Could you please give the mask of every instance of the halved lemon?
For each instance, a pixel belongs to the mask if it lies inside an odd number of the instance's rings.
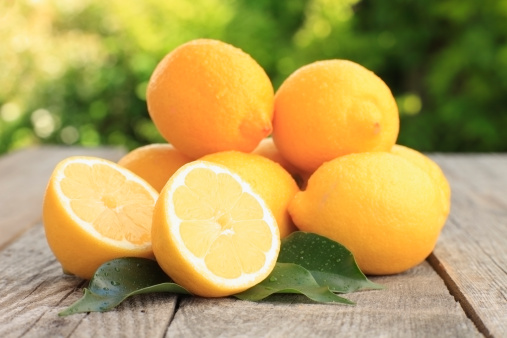
[[[54,170],[46,189],[43,206],[43,221],[48,244],[65,271],[89,280],[97,268],[102,264],[112,259],[122,257],[138,257],[153,258],[151,242],[151,225],[154,206],[159,193],[145,181],[130,171],[112,162],[103,159],[92,157],[77,156],[67,158],[59,163]]]
[[[247,289],[265,279],[274,267],[280,248],[280,234],[274,217],[263,199],[240,177],[223,166],[204,161],[193,161],[181,167],[171,178],[162,191],[155,207],[152,230],[153,250],[158,263],[171,278],[194,294],[205,297],[218,297],[230,295]]]

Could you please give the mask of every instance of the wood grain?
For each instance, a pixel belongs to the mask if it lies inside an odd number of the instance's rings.
[[[451,291],[460,302],[467,313],[486,336],[507,337],[507,156],[489,155],[482,155],[458,155],[432,156],[443,169],[450,182],[452,190],[452,201],[451,214],[432,256],[430,262],[443,278]]]
[[[0,184],[2,188],[0,196],[0,251],[10,241],[31,226],[40,221],[43,193],[52,171],[58,162],[69,156],[78,155],[96,156],[116,161],[122,156],[124,150],[117,148],[93,148],[71,147],[42,147],[22,150],[0,157]]]
[[[141,295],[132,297],[110,312],[102,313],[79,314],[66,317],[58,317],[58,313],[82,296],[82,288],[87,285],[84,280],[74,277],[63,275],[59,264],[55,260],[44,238],[43,227],[39,224],[30,229],[17,240],[0,253],[0,314],[0,337],[55,337],[59,336],[84,337],[162,337],[173,317],[177,301],[176,296],[165,294]]]
[[[240,301],[232,298],[208,299],[193,297],[183,298],[173,321],[167,332],[166,337],[246,337],[395,337],[478,337],[482,336],[464,313],[460,306],[448,292],[442,281],[426,261],[417,267],[401,275],[371,278],[387,287],[383,290],[363,291],[346,296],[356,302],[357,306],[315,304],[298,295],[277,295],[267,301],[257,302]]]

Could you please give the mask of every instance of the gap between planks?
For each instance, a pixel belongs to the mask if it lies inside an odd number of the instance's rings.
[[[486,337],[494,337],[487,328],[485,324],[482,320],[479,315],[475,310],[470,302],[466,298],[464,293],[460,289],[458,285],[447,272],[443,264],[434,253],[431,253],[427,260],[436,273],[440,276],[450,293],[461,306],[463,310],[466,315],[474,324],[477,327],[478,331]]]

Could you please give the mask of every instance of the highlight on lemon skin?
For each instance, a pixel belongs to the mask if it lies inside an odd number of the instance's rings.
[[[65,272],[87,279],[91,278],[98,267],[111,259],[123,257],[135,257],[154,258],[151,243],[151,231],[152,215],[158,192],[145,181],[130,171],[112,162],[95,157],[75,156],[61,161],[54,169],[45,192],[43,204],[43,222],[46,236],[49,246]]]
[[[147,103],[150,116],[162,136],[177,149],[193,159],[211,153],[228,150],[252,151],[262,139],[271,133],[274,101],[274,91],[270,80],[262,67],[249,55],[240,49],[221,41],[209,39],[197,39],[181,45],[166,55],[160,62],[150,78],[147,90]]]
[[[442,226],[444,225],[448,215],[449,215],[451,202],[451,189],[448,181],[439,165],[431,159],[425,155],[416,150],[403,145],[395,144],[391,150],[392,154],[402,157],[420,168],[428,174],[439,188],[441,193],[442,203],[444,210]]]
[[[196,295],[207,297],[218,297],[231,295],[250,288],[267,277],[274,267],[280,248],[280,237],[275,218],[262,198],[239,176],[223,166],[204,161],[194,161],[183,166],[172,176],[162,191],[155,207],[152,232],[154,254],[161,268],[177,283]]]

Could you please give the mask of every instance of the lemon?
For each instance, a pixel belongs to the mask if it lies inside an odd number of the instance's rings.
[[[48,244],[65,271],[89,280],[97,268],[102,264],[112,259],[126,256],[152,258],[151,235],[152,212],[159,194],[148,183],[130,171],[112,162],[103,159],[92,157],[77,156],[67,158],[59,163],[53,171],[45,192],[43,206],[43,221]]]
[[[440,188],[430,176],[422,169],[401,157],[387,152],[372,152],[345,155],[325,163],[315,171],[309,180],[306,190],[296,194],[289,206],[289,211],[297,227],[304,231],[313,232],[330,238],[346,246],[354,255],[359,267],[364,273],[377,275],[394,274],[410,269],[423,261],[432,252],[447,216],[447,204],[442,200]]]
[[[152,233],[154,254],[161,268],[176,282],[194,294],[206,297],[216,297],[225,296],[240,292],[255,285],[267,277],[274,267],[280,248],[280,237],[275,218],[262,198],[239,176],[223,166],[204,161],[195,161],[182,166],[170,179],[162,191],[156,204],[153,219]]]
[[[272,83],[263,68],[249,55],[240,49],[221,41],[210,39],[196,39],[181,45],[166,55],[159,63],[151,75],[147,89],[147,105],[150,116],[158,130],[167,142],[173,144],[175,148],[191,158],[198,158],[210,153],[227,150],[252,151],[260,141],[271,133],[272,129],[274,94]]]
[[[275,96],[275,110],[273,124],[273,136],[274,142],[281,155],[300,170],[309,173],[314,172],[322,163],[350,153],[377,151],[389,151],[397,139],[399,130],[399,114],[395,99],[386,83],[375,74],[361,65],[348,60],[335,59],[314,62],[298,69],[287,78],[278,89]]]

